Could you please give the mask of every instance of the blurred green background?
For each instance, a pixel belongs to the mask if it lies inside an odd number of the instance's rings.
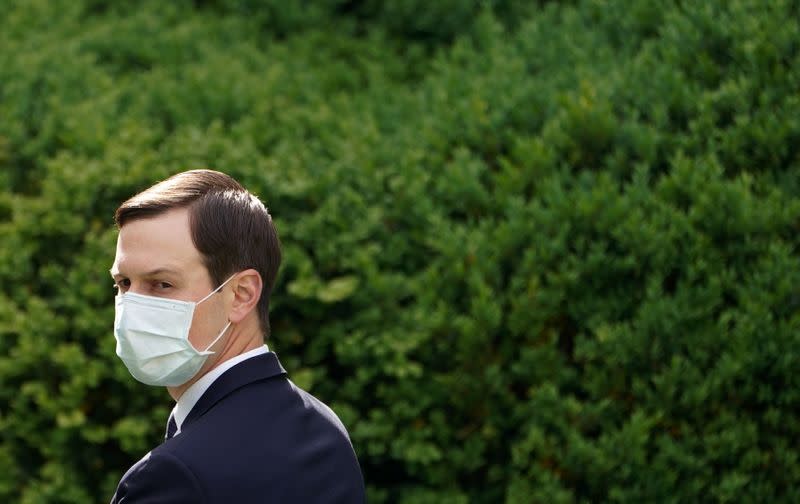
[[[197,0],[193,1],[3,0],[0,4],[0,503],[107,503],[122,473],[160,440],[171,402],[165,391],[136,383],[114,355],[112,282],[108,274],[114,251],[113,211],[126,197],[180,170],[209,167],[230,173],[263,199],[276,219],[286,255],[272,302],[272,341],[292,379],[331,405],[349,428],[367,483],[370,503],[800,502],[800,2],[785,0],[630,1],[414,0]]]

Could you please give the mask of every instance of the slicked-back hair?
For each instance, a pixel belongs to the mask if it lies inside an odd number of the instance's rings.
[[[177,174],[135,195],[120,205],[115,214],[115,221],[118,228],[134,220],[152,218],[173,209],[185,208],[189,210],[190,233],[195,247],[200,253],[215,288],[237,271],[253,268],[262,276],[263,288],[257,307],[260,325],[266,339],[270,335],[269,315],[269,300],[281,260],[280,240],[270,214],[261,201],[230,176],[214,170],[192,170]]]

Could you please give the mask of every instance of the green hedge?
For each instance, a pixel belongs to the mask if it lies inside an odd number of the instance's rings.
[[[122,472],[160,439],[171,403],[164,391],[135,384],[114,354],[112,283],[107,273],[114,251],[113,211],[119,202],[157,180],[184,169],[210,166],[235,176],[263,198],[275,216],[286,256],[274,295],[271,344],[296,382],[329,403],[347,425],[363,467],[371,503],[686,502],[800,502],[800,261],[800,4],[787,0],[492,2],[394,0],[127,2],[20,0],[6,3],[0,23],[0,501],[26,504],[107,502]]]

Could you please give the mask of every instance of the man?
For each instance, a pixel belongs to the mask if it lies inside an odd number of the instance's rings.
[[[165,442],[150,452],[123,475],[111,504],[207,503],[212,504],[282,503],[364,503],[363,479],[345,427],[328,407],[290,382],[277,357],[264,343],[269,334],[268,305],[280,261],[280,243],[270,215],[262,203],[228,175],[210,170],[196,170],[178,174],[124,201],[114,216],[119,230],[115,261],[110,271],[118,288],[114,329],[117,354],[135,378],[148,385],[164,386],[177,402],[169,418]]]

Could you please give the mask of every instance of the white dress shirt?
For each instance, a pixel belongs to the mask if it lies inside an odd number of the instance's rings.
[[[269,349],[266,344],[262,346],[229,359],[207,373],[193,384],[181,395],[172,411],[171,415],[175,420],[177,427],[176,435],[180,434],[182,424],[194,406],[206,391],[223,373],[237,364],[256,356],[268,353]]]

